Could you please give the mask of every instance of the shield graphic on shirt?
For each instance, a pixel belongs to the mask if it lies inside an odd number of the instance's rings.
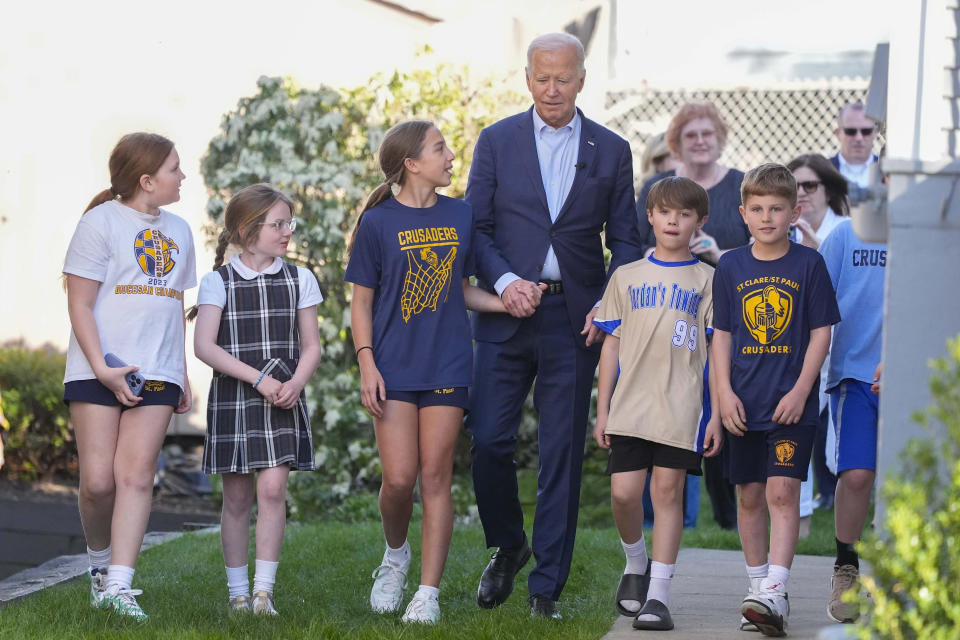
[[[742,300],[743,319],[752,336],[762,345],[770,344],[782,335],[790,323],[793,305],[791,293],[774,285],[769,285],[761,289],[756,290],[747,294]]]
[[[134,245],[135,258],[142,271],[149,277],[163,277],[169,274],[175,264],[172,255],[173,250],[179,253],[179,246],[171,239],[156,229],[144,229],[136,237]]]

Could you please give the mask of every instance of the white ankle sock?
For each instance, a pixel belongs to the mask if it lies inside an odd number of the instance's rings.
[[[253,592],[266,591],[272,595],[278,564],[280,563],[257,559],[254,579]]]
[[[422,596],[427,599],[438,600],[439,592],[438,586],[436,587],[425,585],[419,585],[418,590],[414,597],[418,596]]]
[[[100,569],[101,571],[106,570],[110,563],[111,551],[111,547],[109,544],[104,550],[96,551],[87,546],[87,549],[89,565],[91,569]]]
[[[134,568],[118,565],[110,565],[108,566],[107,585],[108,588],[114,585],[118,585],[122,591],[131,589],[133,576],[135,572]]]
[[[241,595],[249,597],[250,593],[250,589],[248,571],[248,565],[242,565],[244,566],[234,567],[225,566],[229,596],[230,599]]]
[[[669,605],[670,584],[675,570],[675,564],[666,564],[655,561],[651,562],[651,577],[647,595],[647,599],[653,599],[658,600],[665,605]]]
[[[406,565],[410,562],[411,554],[410,546],[408,540],[405,540],[401,547],[394,549],[387,544],[383,559],[383,563],[388,563],[394,566],[399,567]]]
[[[626,543],[621,538],[621,544],[626,556],[626,566],[623,574],[645,574],[647,565],[648,557],[643,534],[635,543]]]
[[[761,589],[763,593],[771,594],[772,593],[782,594],[786,593],[786,589],[790,574],[790,570],[786,567],[770,564],[767,576],[761,583]]]
[[[767,577],[769,569],[769,563],[765,563],[761,565],[755,566],[746,565],[746,571],[749,579],[759,578],[763,578]]]

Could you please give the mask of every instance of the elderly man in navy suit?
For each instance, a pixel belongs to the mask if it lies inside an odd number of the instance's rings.
[[[846,179],[855,183],[862,187],[868,187],[870,179],[870,167],[879,158],[871,151],[878,132],[877,124],[867,116],[862,101],[847,102],[840,110],[838,116],[838,125],[834,132],[840,144],[840,151],[830,159],[834,166]]]
[[[558,619],[556,604],[569,574],[576,528],[582,464],[591,393],[602,335],[591,323],[608,277],[603,251],[603,240],[612,254],[610,270],[641,257],[635,221],[632,158],[628,143],[606,128],[586,118],[574,104],[585,78],[583,45],[574,36],[558,33],[536,37],[527,50],[526,82],[535,104],[529,110],[495,123],[481,132],[476,146],[466,194],[476,216],[475,254],[480,285],[499,294],[510,314],[477,313],[474,318],[476,353],[469,428],[472,436],[474,489],[488,547],[498,547],[483,573],[478,590],[478,605],[488,609],[503,603],[511,593],[515,576],[533,552],[537,561],[528,578],[529,602],[534,615]],[[523,402],[532,384],[538,419],[539,456],[537,504],[530,545],[525,533],[518,493],[514,450]]]

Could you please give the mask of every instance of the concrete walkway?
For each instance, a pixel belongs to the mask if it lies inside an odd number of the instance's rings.
[[[701,549],[681,549],[671,590],[671,612],[676,628],[669,632],[636,631],[631,627],[632,619],[620,616],[603,640],[636,640],[642,637],[668,640],[759,640],[760,634],[739,631],[739,606],[748,588],[742,552]],[[826,616],[826,607],[830,593],[830,578],[832,574],[833,558],[818,556],[797,556],[794,561],[788,588],[791,609],[787,636],[797,640],[811,640],[821,637],[820,632],[840,632],[841,625],[832,624]]]

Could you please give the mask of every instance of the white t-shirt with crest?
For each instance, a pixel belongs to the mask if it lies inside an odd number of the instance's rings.
[[[103,353],[113,353],[126,363],[139,366],[139,372],[145,379],[167,381],[182,387],[185,375],[184,346],[183,291],[197,285],[193,238],[188,222],[162,208],[157,216],[139,212],[114,200],[98,205],[80,218],[66,254],[62,272],[101,282],[93,311]],[[71,330],[64,382],[96,378],[74,335]]]

